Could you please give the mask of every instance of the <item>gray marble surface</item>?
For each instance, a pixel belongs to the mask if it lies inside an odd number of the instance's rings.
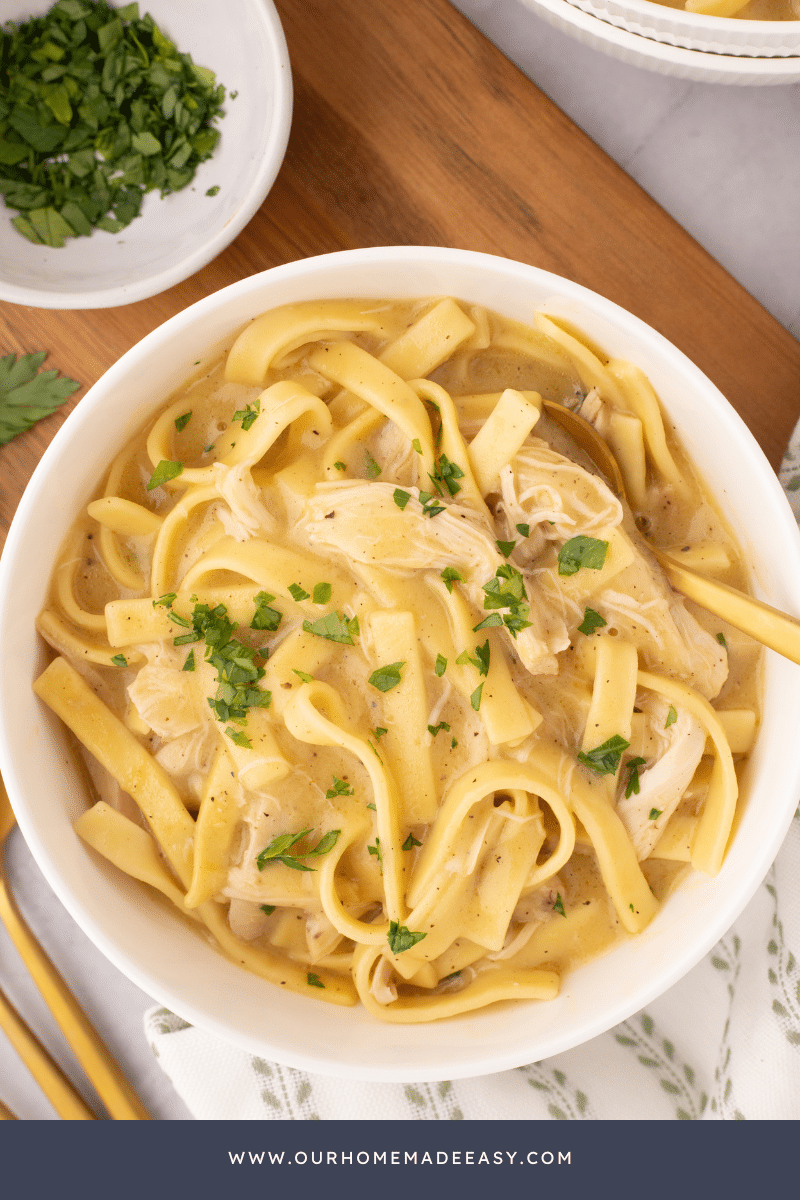
[[[800,85],[744,88],[682,81],[628,66],[583,46],[550,27],[515,0],[453,0],[457,6],[552,99],[681,224],[797,338],[800,333]],[[188,1112],[160,1070],[142,1033],[142,1014],[153,1001],[110,966],[66,914],[45,883],[18,833],[13,834],[6,854],[14,890],[29,921],[135,1085],[154,1118],[164,1120],[188,1119]],[[30,982],[4,931],[0,928],[0,984],[39,1032],[53,1055],[77,1081],[80,1077],[49,1015]],[[23,1119],[54,1119],[54,1113],[0,1033],[0,1097]]]

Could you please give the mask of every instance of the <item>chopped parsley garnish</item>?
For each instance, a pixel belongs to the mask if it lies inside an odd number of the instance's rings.
[[[427,728],[432,737],[435,738],[440,730],[450,731],[451,727],[447,722],[441,721],[440,723],[434,726],[429,724]]]
[[[484,596],[484,608],[491,610],[509,609],[508,613],[502,615],[502,622],[515,638],[520,631],[532,624],[528,618],[530,612],[522,574],[510,563],[503,563],[497,570],[494,576],[483,586]]]
[[[444,453],[435,460],[434,473],[429,476],[438,495],[444,495],[444,488],[452,498],[461,490],[461,484],[456,481],[464,477],[465,472],[457,464],[450,461]]]
[[[146,486],[146,490],[150,491],[180,476],[183,471],[183,464],[179,462],[168,460],[161,460],[155,469],[151,477]]]
[[[214,698],[207,699],[219,722],[232,722],[242,725],[246,724],[248,709],[255,707],[267,708],[271,702],[271,692],[257,688],[258,681],[264,676],[264,668],[256,666],[254,660],[258,651],[251,649],[231,636],[238,626],[228,618],[226,607],[221,604],[212,609],[206,604],[195,603],[190,624],[181,618],[181,623],[191,625],[191,632],[173,639],[175,646],[204,640],[207,648],[205,658],[216,670],[218,687]],[[177,616],[170,611],[168,615]]]
[[[252,405],[248,403],[244,409],[236,411],[233,415],[232,421],[241,421],[242,431],[248,431],[252,426],[260,414],[260,399],[258,396]]]
[[[340,471],[344,471],[347,469],[345,463],[339,460],[333,464],[335,469]]]
[[[566,914],[562,898],[560,893],[557,893],[556,900],[553,906],[553,911],[560,914],[562,917],[566,917]]]
[[[261,591],[253,598],[256,606],[253,619],[249,628],[272,632],[277,631],[284,615],[277,609],[270,607],[271,602],[275,599],[275,596],[265,591]]]
[[[609,542],[582,535],[578,535],[564,543],[558,554],[558,575],[563,576],[572,576],[581,568],[587,568],[597,570],[601,569],[605,562],[609,546]]]
[[[152,601],[152,605],[154,608],[158,606],[171,607],[171,606],[177,597],[177,593],[167,593]]]
[[[111,659],[111,662],[118,667],[127,667],[128,663],[126,658],[122,653],[114,655]]]
[[[442,677],[447,667],[447,660],[441,653],[437,653],[434,670],[437,677]]]
[[[464,577],[457,569],[450,567],[446,567],[441,573],[441,577],[445,584],[449,593],[452,593],[454,582],[460,581],[464,582]]]
[[[458,745],[458,740],[454,737],[453,736],[451,743],[451,750],[455,749]]]
[[[28,429],[41,419],[49,415],[82,385],[64,376],[59,376],[58,370],[38,372],[47,356],[47,351],[16,356],[12,354],[0,359],[0,445],[4,445],[18,434]],[[4,161],[2,156],[3,138],[0,134],[0,165]],[[3,174],[8,174],[8,169],[0,167]]]
[[[410,833],[402,845],[401,849],[406,852],[409,851],[414,847],[420,847],[423,843],[416,839],[412,833]]]
[[[401,682],[401,668],[405,665],[405,661],[400,661],[376,669],[369,677],[368,682],[379,691],[385,693],[391,690]]]
[[[387,938],[391,952],[397,955],[411,948],[426,937],[426,933],[422,933],[409,931],[407,927],[399,925],[397,921],[391,921],[389,927]]]
[[[422,490],[419,493],[419,500],[423,507],[422,509],[423,515],[431,518],[445,511],[445,507],[436,503],[435,499],[432,493]]]
[[[387,733],[388,729],[384,727],[377,727],[371,731],[376,740],[379,741],[381,737]]]
[[[524,538],[528,538],[530,535],[530,525],[526,523],[520,523],[516,525],[516,529],[519,534]]]
[[[302,681],[306,683],[310,683],[314,682],[314,677],[311,675],[298,669],[292,669],[293,673],[299,677]]]
[[[623,753],[629,747],[629,742],[619,735],[614,735],[602,744],[587,752],[579,752],[577,756],[578,760],[597,774],[603,775],[616,773]]]
[[[186,672],[195,672],[195,662],[194,649],[191,649],[188,654],[181,669]]]
[[[303,864],[297,860],[320,856],[329,852],[335,845],[342,830],[329,830],[310,851],[289,854],[290,849],[312,832],[312,828],[306,828],[296,834],[289,833],[280,835],[273,839],[265,849],[260,852],[256,859],[257,869],[262,870],[270,862],[276,861],[295,870],[308,872],[316,870]]]
[[[473,628],[473,632],[495,627],[502,627],[504,623],[503,618],[499,613],[495,612],[490,614],[475,626]]]
[[[237,745],[243,748],[252,749],[252,744],[247,736],[243,731],[234,729],[231,725],[225,728],[226,735]]]
[[[716,639],[720,645],[722,645],[727,651],[727,642],[724,633],[720,631],[716,635]]]
[[[311,594],[301,587],[299,584],[293,583],[288,586],[288,590],[294,600],[298,603],[309,598]]]
[[[480,708],[483,687],[484,685],[482,682],[473,692],[470,697],[470,702],[473,710],[478,711]]]
[[[191,628],[191,622],[185,618],[168,608],[168,610],[166,614],[168,619],[174,623],[184,628]]]
[[[315,585],[313,589],[312,598],[314,604],[323,605],[327,604],[330,600],[332,595],[332,585],[327,582],[320,582]]]
[[[352,796],[354,793],[354,789],[351,785],[349,788],[347,782],[333,775],[333,786],[326,791],[326,798],[331,799],[340,796]]]
[[[496,545],[505,558],[508,558],[516,545],[516,541],[505,541],[497,540]]]
[[[225,91],[208,68],[196,64],[167,38],[149,14],[140,17],[137,3],[114,8],[102,0],[60,0],[45,15],[3,27],[3,99],[0,120],[0,159],[7,206],[20,212],[11,222],[21,234],[34,243],[62,248],[66,239],[91,234],[95,227],[117,234],[139,215],[145,193],[156,189],[164,196],[185,187],[194,177],[196,165],[212,155],[220,134],[211,124],[221,114]]]
[[[393,490],[393,502],[403,511],[411,498],[410,493],[398,487]]]
[[[367,803],[366,807],[371,810],[373,811],[377,811],[377,806],[372,802],[368,803]]]
[[[382,473],[382,469],[369,450],[365,450],[365,465],[364,469],[367,476],[373,479]]]
[[[412,439],[412,447],[418,454],[422,454],[422,449],[420,441],[418,438]]]
[[[174,424],[177,432],[181,432],[188,424],[192,417],[192,413],[190,410],[174,420]]]
[[[275,912],[276,906],[274,905],[264,904],[260,906],[261,911],[267,915],[271,915]]]
[[[456,659],[456,663],[460,665],[472,665],[484,676],[488,675],[491,651],[488,639],[482,646],[476,646],[474,655],[470,655],[467,650],[463,651]]]
[[[325,989],[325,985],[318,975],[312,972],[307,972],[307,982],[308,986]]]
[[[593,609],[588,606],[585,610],[583,619],[581,623],[578,627],[578,631],[588,636],[592,634],[598,629],[607,626],[606,620],[598,613]]]
[[[219,193],[220,189],[220,185],[214,185],[206,190],[205,195],[208,197],[214,197]]]
[[[677,712],[674,706],[670,705],[664,727],[667,728],[669,727],[677,721]]]
[[[380,869],[380,873],[383,874],[383,862],[380,842],[380,838],[376,837],[375,845],[367,845],[368,853],[372,856],[377,857]]]
[[[639,767],[645,765],[646,761],[643,757],[636,757],[627,761],[626,765],[629,769],[629,774],[624,797],[629,798],[632,794],[640,794]]]
[[[359,627],[357,618],[348,619],[343,615],[334,612],[326,615],[313,622],[306,619],[303,623],[303,630],[318,636],[341,644],[354,645],[353,634],[358,635]]]
[[[654,807],[649,811],[648,818],[651,821],[656,821],[662,814],[663,810],[659,810]]]

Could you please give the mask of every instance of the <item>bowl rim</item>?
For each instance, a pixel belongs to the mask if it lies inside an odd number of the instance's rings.
[[[627,9],[651,21],[661,17],[663,23],[685,23],[688,30],[710,34],[712,41],[718,41],[715,35],[719,33],[739,33],[748,35],[748,42],[755,44],[757,35],[764,36],[768,42],[770,34],[794,35],[798,40],[798,54],[800,54],[800,19],[788,21],[753,20],[731,17],[724,17],[678,9],[658,3],[654,0],[610,0],[612,8]],[[565,0],[575,7],[580,7],[582,3],[588,4],[584,11],[599,7],[603,0]],[[652,30],[654,37],[657,30]]]
[[[474,1048],[468,1061],[394,1063],[389,1061],[376,1065],[327,1059],[296,1045],[288,1049],[233,1027],[154,975],[141,959],[131,959],[99,926],[95,917],[73,893],[42,841],[32,806],[19,779],[13,733],[13,700],[6,685],[0,692],[0,762],[23,835],[51,888],[86,934],[125,976],[195,1025],[243,1049],[318,1074],[381,1081],[435,1080],[489,1074],[570,1049],[607,1030],[662,994],[698,962],[733,923],[757,889],[772,862],[791,821],[800,789],[800,759],[785,772],[787,802],[781,818],[747,860],[745,883],[694,939],[670,960],[657,979],[645,980],[614,1004],[603,1007],[582,1021],[577,1039],[570,1023],[548,1039],[545,1053],[515,1043],[504,1050]],[[653,328],[598,293],[541,269],[498,256],[447,248],[401,246],[343,251],[285,264],[227,286],[173,316],[126,353],[93,386],[56,435],[33,474],[12,523],[0,567],[0,621],[12,610],[17,557],[24,552],[25,529],[36,510],[40,486],[75,438],[91,428],[95,410],[136,365],[172,342],[175,336],[206,318],[287,280],[316,281],[326,272],[335,274],[340,266],[379,264],[384,269],[421,260],[440,271],[461,266],[540,283],[552,294],[583,305],[590,312],[598,307],[611,326],[617,321],[643,343],[666,351],[724,412],[732,435],[752,456],[761,484],[777,504],[781,533],[794,554],[784,573],[794,588],[794,599],[800,607],[800,532],[776,476],[745,424],[700,369]],[[364,296],[383,294],[387,289],[363,288]],[[602,957],[578,969],[582,973],[603,962]],[[273,300],[251,313],[281,302]],[[405,1033],[416,1027],[400,1026]]]
[[[124,283],[91,291],[54,292],[0,279],[0,300],[25,306],[54,310],[107,308],[126,305],[152,297],[185,280],[205,266],[231,243],[255,215],[271,189],[282,165],[288,143],[293,113],[293,87],[290,58],[285,36],[278,12],[273,0],[254,0],[253,10],[260,18],[266,39],[269,58],[267,66],[274,83],[272,120],[265,150],[244,198],[234,214],[206,241],[174,265],[131,284]]]
[[[730,47],[692,48],[674,44],[676,38],[690,36],[695,30],[679,30],[673,33],[647,29],[635,30],[613,23],[609,17],[582,7],[572,0],[521,0],[527,7],[568,33],[578,37],[595,48],[629,63],[666,74],[708,82],[745,85],[766,84],[790,84],[800,78],[800,41],[797,54],[751,53],[743,44],[738,54]],[[647,0],[637,0],[649,5],[647,13],[658,6]],[[759,23],[798,26],[800,22]],[[738,25],[757,23],[740,21]]]

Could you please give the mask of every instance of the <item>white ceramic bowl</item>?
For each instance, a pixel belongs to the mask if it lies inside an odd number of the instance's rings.
[[[800,534],[777,479],[742,421],[706,377],[660,335],[607,300],[561,278],[508,260],[452,249],[403,247],[363,249],[303,260],[242,280],[181,312],[134,347],[91,389],[57,434],[33,476],[14,520],[0,566],[0,620],[6,648],[0,702],[0,765],[24,835],[54,891],[94,943],[143,990],[191,1021],[260,1056],[316,1072],[380,1080],[430,1080],[492,1073],[562,1052],[607,1029],[645,1005],[684,975],[725,932],[762,881],[785,834],[800,793],[796,732],[800,724],[800,668],[770,653],[766,664],[763,727],[747,771],[742,818],[722,871],[713,881],[696,875],[671,899],[644,934],[568,976],[556,1001],[490,1008],[476,1014],[423,1026],[383,1025],[359,1008],[339,1008],[282,991],[238,969],[172,915],[146,890],[89,853],[70,825],[87,800],[59,722],[35,699],[30,686],[46,660],[33,626],[62,539],[114,454],[213,346],[256,314],[275,306],[310,298],[454,295],[527,322],[541,303],[574,321],[610,353],[635,361],[646,370],[698,466],[738,534],[760,592],[776,606],[800,614]]]
[[[629,64],[684,79],[751,86],[785,84],[800,81],[800,21],[757,21],[707,16],[675,9],[647,0],[522,0],[523,4],[563,32],[600,51]]]
[[[189,186],[162,199],[156,191],[145,196],[140,216],[117,235],[97,230],[89,237],[69,239],[62,249],[33,245],[9,224],[16,212],[6,208],[0,197],[0,299],[23,305],[53,309],[88,309],[125,305],[154,295],[188,278],[217,255],[240,233],[266,198],[284,158],[291,123],[292,89],[289,57],[280,21],[272,0],[237,0],[230,6],[212,0],[149,0],[141,5],[197,64],[211,68],[228,93],[224,106],[226,115],[216,123],[222,135],[212,158],[200,164]],[[0,20],[19,22],[48,11],[52,0],[3,0]],[[215,185],[221,190],[212,198],[205,193]]]

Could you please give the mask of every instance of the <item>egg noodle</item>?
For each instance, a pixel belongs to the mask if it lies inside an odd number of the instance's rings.
[[[509,999],[552,999],[571,966],[644,929],[686,870],[719,871],[738,802],[736,762],[750,749],[757,722],[758,647],[674,594],[647,546],[678,547],[687,563],[730,582],[745,583],[735,544],[665,424],[655,394],[637,367],[607,357],[567,324],[540,312],[531,328],[455,300],[302,302],[268,312],[249,323],[219,361],[202,367],[144,432],[123,449],[65,545],[37,628],[57,653],[34,687],[80,742],[97,801],[75,823],[84,842],[206,928],[229,958],[279,986],[337,1004],[361,1003],[385,1022],[427,1022]],[[620,501],[547,412],[542,398],[580,409],[605,437],[621,464],[630,503]]]

